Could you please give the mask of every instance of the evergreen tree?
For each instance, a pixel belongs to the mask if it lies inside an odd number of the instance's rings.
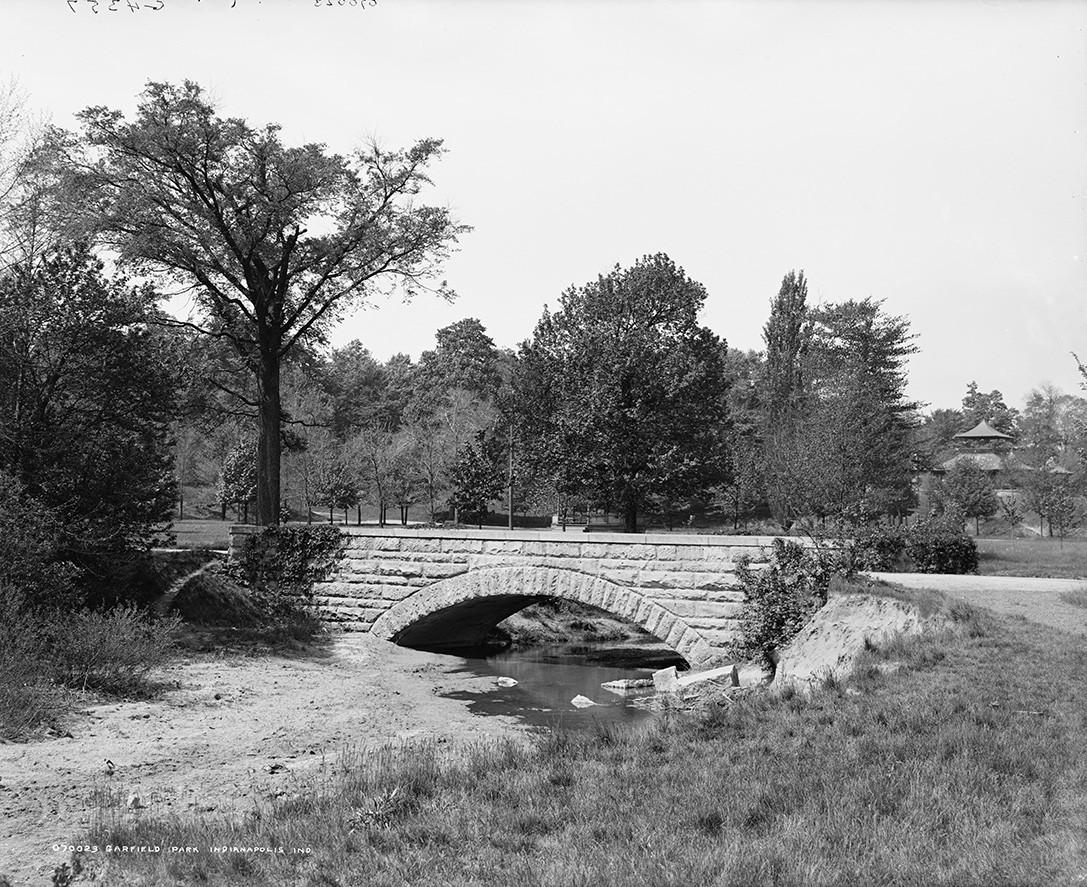
[[[811,328],[807,303],[807,282],[802,271],[792,270],[784,277],[777,296],[772,300],[770,316],[763,330],[763,339],[766,346],[764,392],[767,420],[773,422],[789,414],[804,391],[804,364],[811,338]]]

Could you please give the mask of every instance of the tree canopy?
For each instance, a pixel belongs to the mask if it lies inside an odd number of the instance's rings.
[[[771,315],[764,329],[767,357],[762,379],[762,436],[767,500],[776,519],[787,528],[799,517],[857,517],[877,513],[903,513],[912,502],[910,475],[913,465],[913,415],[918,405],[905,399],[906,361],[916,350],[907,319],[886,314],[881,301],[869,298],[810,307],[806,304],[807,284],[802,273],[789,272],[771,303]]]
[[[116,110],[92,106],[79,115],[84,129],[80,140],[56,133],[53,149],[73,171],[70,192],[86,210],[87,229],[129,267],[191,288],[202,315],[184,324],[211,337],[228,341],[254,376],[257,394],[249,401],[258,414],[257,519],[261,524],[278,521],[281,405],[279,366],[298,343],[321,335],[333,321],[384,289],[397,284],[408,296],[423,288],[449,295],[444,283],[432,287],[428,282],[465,227],[456,223],[446,208],[419,204],[416,198],[430,182],[426,168],[443,153],[439,139],[423,139],[407,150],[385,151],[375,145],[346,159],[318,144],[285,146],[275,123],[256,128],[239,118],[219,116],[199,85],[188,81],[180,85],[149,82],[131,122]]]
[[[531,341],[523,345],[514,385],[525,446],[531,447],[541,476],[560,495],[583,493],[598,503],[619,507],[627,530],[635,530],[638,512],[651,502],[667,512],[671,505],[722,480],[725,462],[721,434],[725,417],[725,379],[721,359],[723,348],[718,336],[696,322],[707,293],[665,254],[656,254],[563,293],[557,313],[544,312]]]
[[[173,345],[154,328],[156,294],[147,288],[133,288],[126,280],[106,278],[101,263],[79,246],[27,268],[18,264],[0,277],[0,466],[22,484],[27,495],[44,504],[58,523],[64,555],[83,569],[88,588],[96,583],[108,592],[106,578],[117,575],[110,561],[144,552],[169,521],[174,499],[174,482],[169,445],[178,375]]]
[[[996,430],[1009,435],[1015,436],[1019,416],[1018,411],[1006,405],[1001,392],[997,390],[986,393],[980,391],[975,380],[968,383],[967,392],[962,401],[962,410],[964,426],[963,431],[967,431],[983,421],[987,422]]]

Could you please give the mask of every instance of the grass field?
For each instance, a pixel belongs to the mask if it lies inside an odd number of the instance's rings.
[[[229,528],[236,522],[210,519],[187,519],[174,521],[172,531],[176,538],[175,544],[179,548],[201,548],[223,550],[229,548]]]
[[[1079,607],[1087,608],[1087,590],[1081,591],[1066,592],[1061,594],[1061,599],[1066,602]]]
[[[1053,538],[1039,537],[1022,539],[982,538],[977,539],[979,554],[979,573],[983,575],[1004,576],[1030,576],[1056,578],[1087,578],[1087,538],[1068,538],[1063,541]]]
[[[1022,621],[1005,621],[956,607],[960,631],[871,650],[848,681],[829,681],[810,698],[787,691],[750,693],[696,714],[675,711],[629,733],[602,728],[590,735],[553,734],[538,745],[469,742],[457,748],[424,744],[346,755],[331,776],[308,782],[253,817],[133,819],[107,796],[90,837],[95,844],[311,848],[309,855],[254,853],[113,856],[109,884],[486,885],[805,885],[1069,885],[1087,881],[1087,653],[1081,639]]]

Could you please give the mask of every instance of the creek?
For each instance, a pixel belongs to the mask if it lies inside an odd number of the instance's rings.
[[[536,728],[591,729],[602,724],[616,725],[631,724],[647,717],[649,712],[638,704],[638,700],[645,700],[651,691],[617,693],[601,688],[603,683],[623,679],[643,679],[651,677],[653,670],[684,662],[670,650],[645,644],[580,643],[571,644],[460,651],[455,671],[496,679],[493,689],[481,692],[464,691],[445,694],[449,698],[468,701],[470,711],[480,716],[501,715],[512,716]],[[597,704],[579,708],[570,702],[580,694]],[[518,683],[510,687],[498,686],[497,678],[513,678]]]

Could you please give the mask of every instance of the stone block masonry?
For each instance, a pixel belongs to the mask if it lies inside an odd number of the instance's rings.
[[[694,667],[704,667],[719,659],[736,634],[743,595],[735,580],[735,560],[742,554],[761,561],[769,550],[773,537],[654,534],[637,535],[547,531],[401,529],[368,527],[342,527],[344,555],[332,577],[314,586],[315,599],[326,619],[349,630],[368,631],[396,642],[416,646],[469,646],[481,643],[499,621],[536,601],[558,598],[579,601],[634,622],[675,649]],[[259,528],[240,526],[231,529],[231,551]]]

